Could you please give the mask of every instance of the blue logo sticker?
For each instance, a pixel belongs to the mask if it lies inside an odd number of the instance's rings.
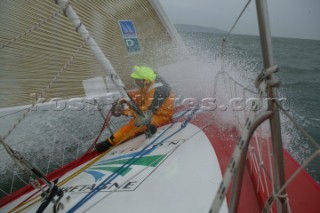
[[[120,29],[121,29],[123,39],[124,38],[136,38],[137,36],[135,28],[132,20],[119,20]]]

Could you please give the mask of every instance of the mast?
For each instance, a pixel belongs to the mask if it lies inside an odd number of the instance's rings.
[[[279,191],[281,187],[285,184],[285,178],[284,165],[282,145],[282,141],[281,132],[279,111],[276,103],[271,100],[276,100],[277,96],[277,91],[275,87],[268,87],[268,98],[270,98],[268,105],[269,110],[274,112],[270,119],[271,135],[274,159],[275,181],[274,186],[275,192]],[[271,35],[270,30],[269,17],[267,7],[267,0],[256,0],[256,5],[258,20],[260,35],[261,45],[263,57],[264,69],[266,69],[274,65],[272,50]],[[286,190],[282,190],[280,197],[285,199],[281,199],[277,203],[277,208],[278,212],[288,212],[286,201]],[[269,80],[273,80],[273,75],[271,75]]]

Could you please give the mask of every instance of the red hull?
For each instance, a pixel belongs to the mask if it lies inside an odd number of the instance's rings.
[[[287,188],[287,192],[289,197],[289,203],[292,212],[308,212],[313,213],[319,212],[320,194],[320,187],[305,170],[302,170],[295,179],[291,182]],[[262,189],[257,173],[254,171],[251,157],[248,151],[247,161],[247,165],[245,170],[238,212],[261,212],[266,200],[268,199],[266,188]],[[222,173],[224,173],[229,162],[239,135],[238,129],[224,126],[222,130],[216,124],[212,124],[203,130],[211,142],[219,160]],[[285,149],[283,150],[284,156],[285,169],[286,179],[288,179],[300,166]],[[197,115],[197,117],[192,123],[200,127],[205,125],[209,120],[215,119],[207,114]],[[268,153],[265,151],[262,157],[268,172],[270,167],[268,157]],[[269,192],[272,192],[271,184],[271,180],[266,180],[269,187]],[[230,188],[227,194],[227,200],[229,203],[230,192]],[[266,151],[267,147],[261,147]],[[250,144],[255,144],[253,140]],[[266,146],[267,143],[262,143]],[[275,210],[274,205],[272,210]]]

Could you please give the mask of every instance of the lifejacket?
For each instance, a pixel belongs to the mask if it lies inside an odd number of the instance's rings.
[[[142,112],[149,110],[154,114],[152,115],[160,116],[164,116],[166,117],[174,115],[174,97],[170,87],[168,83],[164,79],[157,75],[156,80],[152,81],[145,80],[143,88],[133,91],[127,92],[134,102],[135,102]],[[131,116],[136,117],[136,113],[131,109],[126,109],[122,114]]]

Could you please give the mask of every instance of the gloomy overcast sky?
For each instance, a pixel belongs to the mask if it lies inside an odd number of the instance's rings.
[[[248,1],[249,0],[159,0],[173,24],[189,24],[215,28],[227,31],[231,28],[233,24]],[[268,4],[270,20],[271,30],[272,35],[278,37],[290,37],[297,38],[316,39],[320,40],[320,0],[268,0]],[[242,17],[233,32],[240,34],[258,35],[257,21],[255,7],[255,0],[252,0],[247,10]]]

